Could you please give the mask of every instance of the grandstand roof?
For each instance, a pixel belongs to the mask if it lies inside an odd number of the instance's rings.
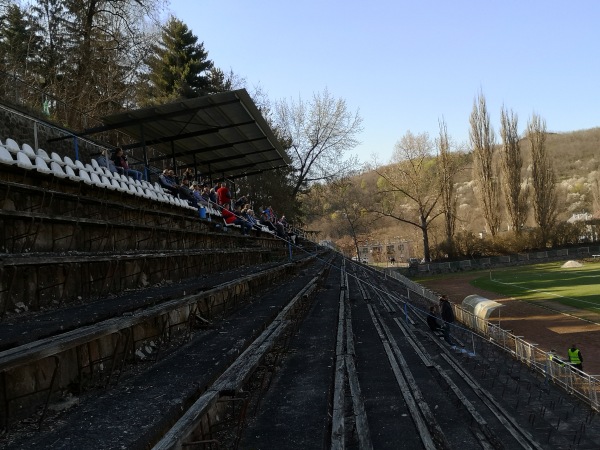
[[[121,130],[137,142],[122,146],[126,149],[151,147],[153,151],[147,153],[147,164],[159,166],[195,167],[203,173],[219,177],[234,178],[258,173],[287,165],[291,162],[269,126],[245,89],[241,89],[182,101],[125,112],[102,118],[105,126],[85,132],[98,132],[110,130]]]

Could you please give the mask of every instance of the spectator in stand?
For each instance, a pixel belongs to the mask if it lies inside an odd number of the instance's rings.
[[[232,196],[226,182],[222,182],[219,187],[216,191],[218,203],[219,205],[223,206],[231,203],[231,200]]]
[[[195,197],[194,192],[190,187],[190,183],[189,181],[184,179],[181,183],[180,189],[184,192],[183,197],[179,197],[184,199],[186,200],[193,206],[198,206],[198,202]]]
[[[234,207],[237,208],[244,209],[249,202],[248,197],[249,196],[243,196],[239,198],[234,202]]]
[[[202,188],[200,184],[196,181],[191,182],[192,192],[197,202],[198,203],[200,204],[202,200]]]
[[[263,210],[261,213],[259,221],[260,224],[265,226],[271,231],[274,233],[277,231],[275,226],[271,221],[269,215],[268,210]]]
[[[254,211],[249,207],[251,206],[247,205],[244,216],[247,221],[250,225],[252,230],[253,228],[256,232],[256,236],[260,236],[262,229],[262,228],[254,213]]]
[[[197,203],[191,192],[188,188],[181,186],[176,182],[174,175],[174,171],[171,169],[165,169],[159,177],[159,183],[172,195],[179,198],[187,200],[191,205],[197,207]]]
[[[131,177],[135,180],[142,181],[142,172],[129,168],[127,157],[124,153],[123,148],[117,147],[114,151],[111,159],[119,172]]]
[[[227,224],[231,224],[240,225],[243,235],[247,235],[251,229],[251,225],[243,218],[238,214],[229,210],[229,204],[224,204],[221,212],[222,216],[226,223]]]
[[[248,204],[244,206],[245,207],[241,210],[241,214],[244,219],[250,224],[253,229],[255,225],[258,225],[258,220],[257,222],[255,215],[254,217],[254,212],[251,208],[249,204]]]
[[[201,203],[207,205],[211,202],[210,194],[210,190],[209,186],[203,186],[201,192]]]
[[[215,188],[213,187],[214,188],[210,188],[209,193],[210,201],[214,204],[218,204],[218,200]]]
[[[431,331],[434,332],[438,331],[441,328],[437,318],[436,310],[435,306],[431,306],[430,311],[427,317],[427,323]]]
[[[115,174],[115,173],[119,174],[123,173],[122,169],[116,167],[113,161],[105,156],[108,151],[105,151],[101,156],[96,159],[96,160],[101,167],[107,167],[111,173]]]
[[[178,196],[179,192],[176,185],[175,181],[169,176],[169,169],[164,169],[162,173],[159,177],[159,182],[164,189],[174,196]]]
[[[182,185],[184,180],[188,181],[191,186],[196,179],[196,177],[193,169],[191,168],[186,168],[181,177],[182,181]]]

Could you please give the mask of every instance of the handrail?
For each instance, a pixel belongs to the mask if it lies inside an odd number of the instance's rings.
[[[576,395],[596,411],[600,411],[600,379],[584,372],[559,359],[551,353],[539,349],[536,344],[531,343],[491,322],[480,318],[458,305],[453,305],[456,319],[461,324],[472,331],[478,336],[494,344],[508,353],[516,359],[542,374],[546,379],[563,388],[567,391]],[[386,271],[386,274],[403,283],[409,291],[409,300],[411,292],[437,304],[439,295],[425,287],[409,279],[394,271]]]

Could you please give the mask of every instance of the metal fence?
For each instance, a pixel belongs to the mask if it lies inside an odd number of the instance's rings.
[[[495,345],[523,364],[543,375],[548,380],[562,387],[568,392],[577,396],[587,403],[596,411],[600,411],[599,395],[600,391],[600,381],[597,377],[585,373],[573,367],[568,363],[561,360],[551,353],[540,350],[536,344],[532,344],[489,321],[480,318],[458,305],[453,305],[457,322],[469,330],[473,336]],[[415,295],[425,298],[433,304],[437,304],[439,295],[401,275],[397,272],[386,271],[386,275],[399,280],[407,287],[409,300]]]
[[[477,270],[535,262],[541,262],[555,260],[591,258],[600,258],[600,247],[599,245],[572,248],[533,252],[482,258],[476,258],[467,260],[436,263],[425,263],[419,264],[418,269],[419,273],[433,273],[456,272],[470,270]]]

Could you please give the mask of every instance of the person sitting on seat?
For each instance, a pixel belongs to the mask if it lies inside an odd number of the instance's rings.
[[[191,184],[190,185],[196,180],[196,176],[194,172],[194,169],[190,168],[186,168],[181,177],[183,183],[183,180],[187,180]]]
[[[210,194],[210,187],[206,185],[202,187],[201,192],[201,196],[200,203],[205,205],[209,205],[211,201]]]
[[[238,214],[229,210],[229,204],[224,204],[221,213],[223,218],[228,225],[231,224],[240,225],[243,235],[247,235],[252,227],[249,223]]]
[[[268,211],[264,209],[261,213],[259,223],[262,225],[266,226],[270,231],[274,233],[277,231],[275,225],[271,222]]]
[[[427,323],[431,331],[434,332],[439,331],[441,328],[439,323],[437,317],[435,306],[431,306],[429,312],[427,316]]]
[[[244,209],[249,202],[248,197],[246,196],[242,196],[236,200],[234,204],[234,208]]]
[[[198,206],[197,202],[189,189],[183,186],[178,185],[175,180],[174,175],[174,171],[171,169],[164,169],[162,174],[159,177],[159,181],[162,187],[166,189],[170,193],[174,196],[188,201],[188,203],[195,207]]]
[[[114,151],[112,156],[112,160],[114,164],[119,172],[131,177],[136,180],[142,181],[142,172],[132,169],[130,169],[128,163],[126,155],[124,153],[122,148],[118,147]]]
[[[114,173],[120,174],[119,168],[117,168],[112,160],[106,158],[103,153],[103,155],[95,159],[98,162],[99,166],[108,168],[111,173],[116,174]]]

